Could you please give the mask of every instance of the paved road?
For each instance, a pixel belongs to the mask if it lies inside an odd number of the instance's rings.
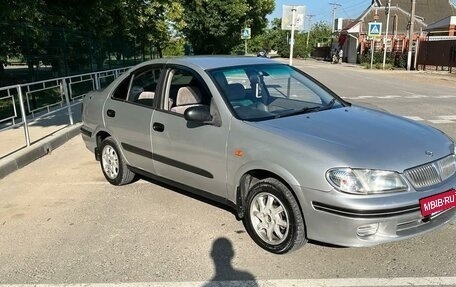
[[[432,233],[409,240],[370,248],[340,248],[311,243],[294,253],[280,256],[267,253],[254,244],[239,221],[228,211],[183,192],[152,182],[141,180],[125,187],[113,187],[106,182],[93,155],[86,150],[80,137],[76,137],[47,156],[8,176],[0,181],[0,284],[24,284],[47,283],[52,284],[153,282],[169,282],[162,285],[154,283],[150,286],[173,286],[180,282],[179,286],[202,286],[203,282],[225,280],[258,280],[248,286],[308,286],[322,284],[317,286],[405,286],[409,283],[435,285],[456,286],[456,222]],[[316,77],[346,98],[376,106],[408,117],[418,117],[427,123],[444,130],[456,139],[456,120],[450,117],[456,114],[456,91],[451,83],[442,86],[440,79],[431,81],[418,75],[412,77],[399,73],[375,73],[340,65],[312,62],[299,62],[295,64]],[[411,277],[392,282],[379,279],[352,280],[344,285],[329,285],[327,278],[397,278]],[[305,281],[309,279],[325,279],[322,281]],[[439,118],[447,122],[432,122]]]
[[[296,66],[319,80],[348,101],[358,104],[364,104],[381,108],[390,112],[415,119],[437,127],[450,134],[456,134],[456,74],[450,75],[446,72],[432,72],[382,71],[368,70],[350,65],[333,65],[327,62],[301,61],[293,61]]]

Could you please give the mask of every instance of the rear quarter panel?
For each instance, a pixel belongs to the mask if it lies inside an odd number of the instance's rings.
[[[93,131],[98,130],[99,126],[103,126],[103,121],[102,112],[104,103],[106,98],[106,94],[102,91],[93,91],[85,96],[83,103],[83,112],[82,117],[83,125]]]

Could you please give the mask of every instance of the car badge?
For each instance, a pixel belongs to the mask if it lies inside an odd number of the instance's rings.
[[[426,150],[425,153],[427,156],[432,157],[433,157],[434,153],[432,151]]]

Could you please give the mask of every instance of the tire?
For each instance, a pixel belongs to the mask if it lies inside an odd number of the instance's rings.
[[[107,181],[114,185],[118,186],[123,185],[130,183],[134,180],[135,176],[133,172],[129,170],[122,156],[116,143],[112,137],[108,137],[103,140],[100,146],[101,155],[100,159],[100,163],[102,171]]]
[[[262,248],[272,253],[281,254],[296,250],[303,246],[307,241],[304,220],[297,202],[290,190],[280,181],[274,178],[269,178],[258,181],[249,191],[246,201],[246,213],[243,219],[246,230],[254,241]]]

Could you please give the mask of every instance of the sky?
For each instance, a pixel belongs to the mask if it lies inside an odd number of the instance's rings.
[[[322,21],[329,23],[332,21],[332,6],[328,3],[337,3],[341,5],[340,7],[337,7],[336,14],[336,18],[357,18],[372,2],[372,0],[299,0],[295,1],[291,0],[275,0],[276,8],[274,12],[266,18],[271,20],[275,18],[281,18],[282,14],[282,5],[288,5],[292,6],[296,5],[301,6],[306,6],[307,11],[306,14],[309,15],[314,15],[311,20],[313,24],[314,23]]]

